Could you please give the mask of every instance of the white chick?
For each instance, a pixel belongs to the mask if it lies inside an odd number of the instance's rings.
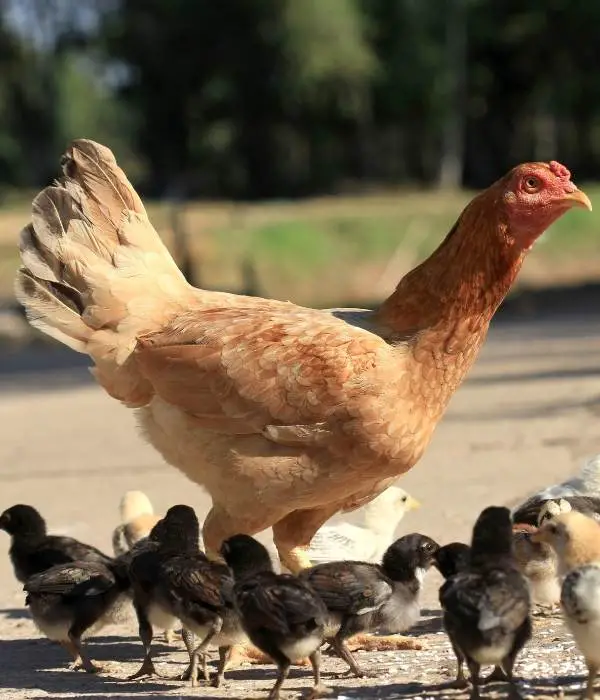
[[[364,518],[362,526],[345,523],[322,527],[315,535],[310,544],[308,556],[314,565],[336,560],[351,560],[378,563],[393,539],[396,528],[406,513],[420,507],[420,503],[400,487],[391,486],[366,505],[363,510]]]
[[[566,574],[561,589],[561,604],[566,625],[571,632],[588,668],[587,686],[581,697],[590,700],[594,699],[594,682],[600,668],[600,525],[593,519],[579,512],[573,511],[561,514],[546,522],[532,538],[540,542],[546,542],[554,548],[559,558],[560,567]]]

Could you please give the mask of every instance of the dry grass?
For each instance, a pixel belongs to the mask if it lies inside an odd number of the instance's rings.
[[[244,287],[243,260],[251,260],[258,275],[260,294],[317,306],[352,301],[370,301],[388,293],[402,274],[431,251],[441,240],[471,195],[467,192],[453,193],[400,191],[381,195],[327,197],[297,202],[271,202],[253,205],[194,201],[179,211],[182,228],[187,234],[193,254],[199,286],[240,291]],[[568,214],[545,236],[526,265],[520,283],[535,284],[558,283],[590,278],[597,271],[600,260],[599,215],[576,211]],[[29,217],[29,197],[13,200],[0,213],[0,297],[10,296],[13,275],[18,262],[17,233]],[[150,219],[173,251],[172,212],[166,204],[149,203]],[[586,188],[593,201],[600,193],[600,186]]]

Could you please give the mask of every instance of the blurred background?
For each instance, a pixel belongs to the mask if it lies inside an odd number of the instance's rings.
[[[10,305],[19,231],[28,218],[32,195],[58,174],[59,157],[72,137],[88,137],[109,145],[149,206],[151,218],[190,279],[199,286],[284,298],[307,305],[372,304],[390,292],[400,276],[439,243],[474,189],[483,188],[520,161],[556,159],[566,164],[594,201],[600,172],[600,80],[596,67],[600,4],[583,0],[438,0],[0,0],[0,299]],[[576,211],[561,219],[535,250],[525,268],[517,290],[593,283],[600,267],[599,215]]]

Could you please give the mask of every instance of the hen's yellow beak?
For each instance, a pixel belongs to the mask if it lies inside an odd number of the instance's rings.
[[[572,206],[584,208],[592,212],[592,205],[589,197],[582,191],[577,188],[574,192],[568,193],[564,195],[564,199],[569,202]]]

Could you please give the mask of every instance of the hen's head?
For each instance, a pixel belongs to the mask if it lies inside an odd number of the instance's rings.
[[[535,241],[550,225],[571,208],[580,207],[592,210],[592,205],[586,194],[577,188],[571,180],[571,174],[566,167],[555,161],[549,163],[535,162],[522,164],[514,168],[498,183],[503,191],[502,195],[510,235],[516,244],[526,249],[530,247]]]

